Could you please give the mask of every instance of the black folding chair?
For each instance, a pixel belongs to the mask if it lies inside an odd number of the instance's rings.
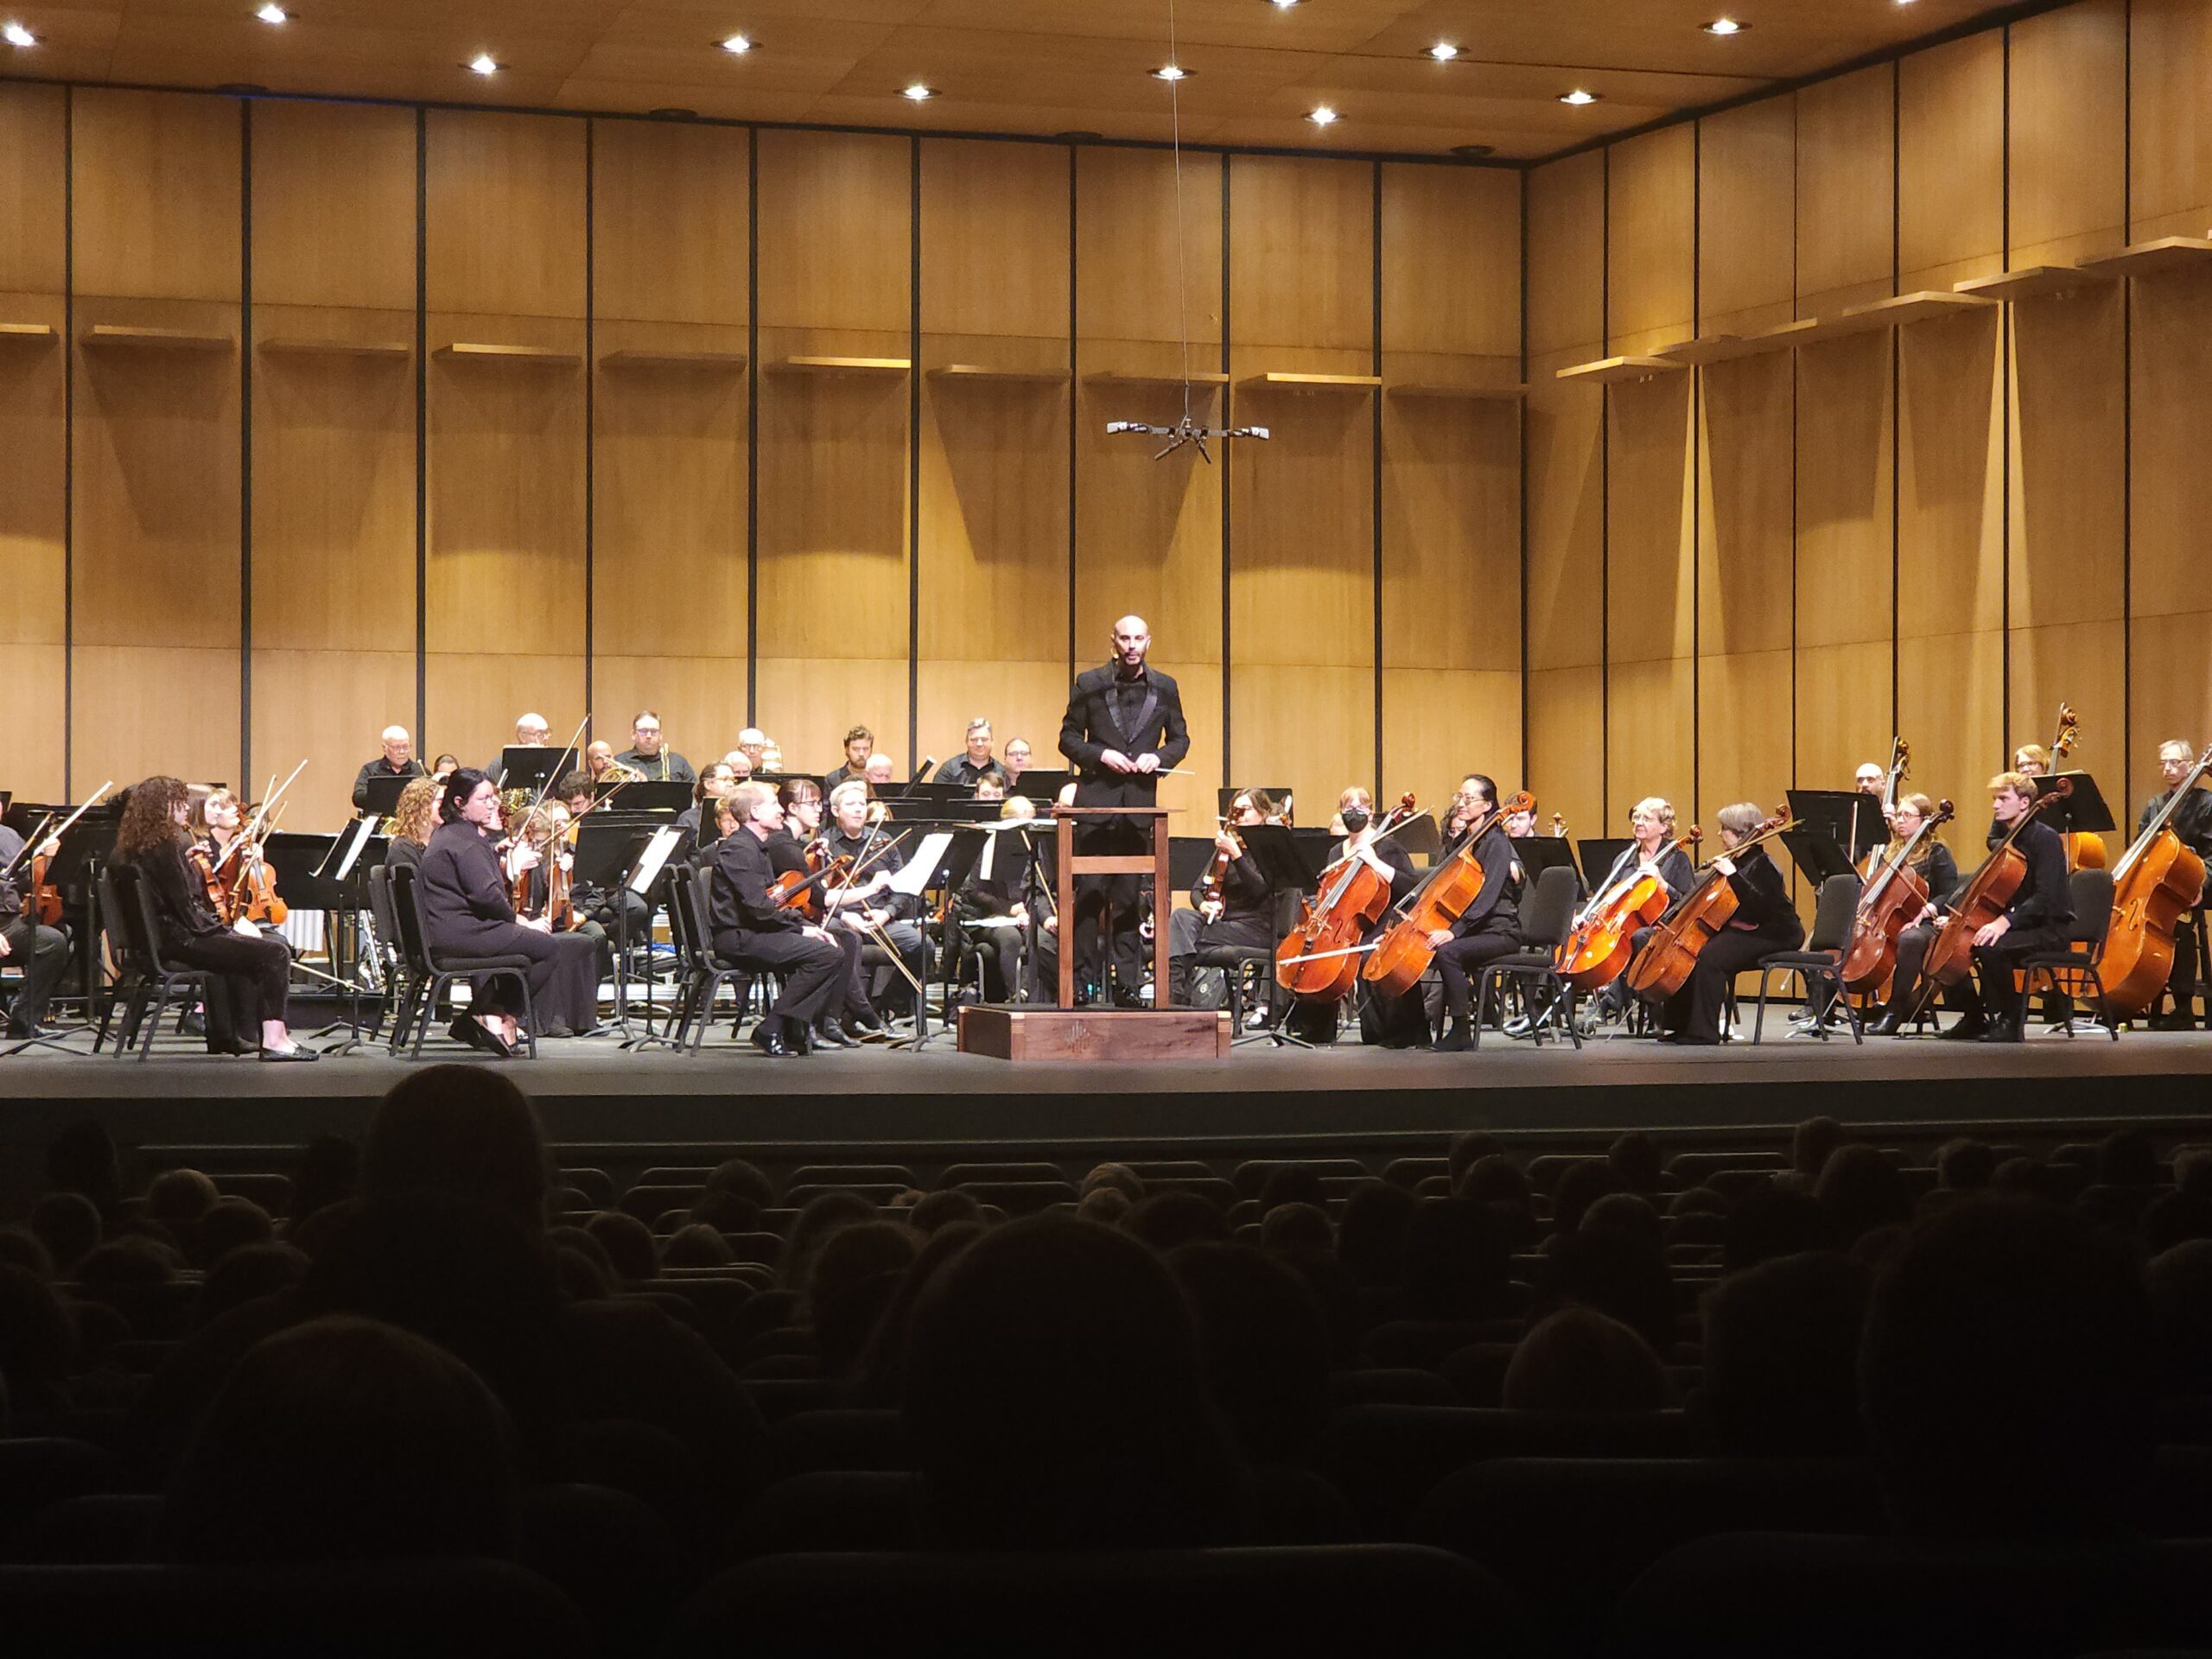
[[[123,979],[118,991],[122,1021],[116,1032],[116,1056],[122,1058],[136,1049],[138,1061],[149,1059],[162,1020],[173,1007],[181,1014],[207,998],[211,975],[206,970],[162,960],[158,947],[158,925],[149,890],[138,868],[119,861],[105,867],[99,879],[101,906],[113,926],[110,943],[120,949]],[[109,1023],[104,1016],[99,1041],[105,1041]]]
[[[410,969],[424,986],[423,1004],[415,1025],[410,1058],[419,1059],[429,1026],[454,983],[500,972],[511,974],[519,982],[523,1001],[522,1022],[527,1053],[537,1058],[534,1007],[528,982],[531,959],[518,954],[461,959],[434,950],[428,944],[423,924],[416,887],[417,872],[404,865],[391,868],[393,905],[403,953]]]
[[[2023,1001],[2032,996],[2038,979],[2046,982],[2055,995],[2094,995],[2099,1019],[2114,1042],[2119,1040],[2119,1024],[2110,1009],[2099,968],[2113,916],[2114,882],[2109,869],[2088,868],[2074,871],[2068,880],[2075,914],[2065,949],[2029,953],[2019,959],[2018,966],[2024,975]],[[2075,1033],[2071,1009],[2061,1028],[2070,1037]]]
[[[380,865],[368,871],[372,925],[386,983],[392,1022],[387,1046],[388,1052],[397,1057],[406,1041],[416,1020],[429,1017],[423,997],[428,987],[403,949],[390,868]]]
[[[1841,957],[1849,944],[1861,888],[1859,876],[1853,872],[1840,872],[1823,881],[1817,899],[1814,928],[1803,950],[1770,953],[1758,963],[1760,982],[1753,1037],[1755,1046],[1761,1041],[1771,976],[1796,975],[1809,1004],[1816,986],[1825,988],[1829,996],[1813,1033],[1825,1041],[1828,1014],[1840,1007],[1856,1044],[1863,1043],[1863,1024],[1844,991],[1840,975]]]
[[[753,970],[717,952],[713,944],[709,921],[712,871],[702,868],[688,880],[679,877],[670,888],[669,914],[680,961],[685,963],[685,976],[674,1028],[678,1052],[698,1053],[714,1016],[715,1001],[724,984],[735,984],[738,988],[733,1035],[746,1010],[755,976]]]
[[[1517,986],[1529,1019],[1530,1036],[1540,1046],[1546,1026],[1555,1013],[1561,1016],[1572,1046],[1578,1050],[1582,1044],[1573,1020],[1573,992],[1557,975],[1558,955],[1572,931],[1578,890],[1578,876],[1572,866],[1560,865],[1541,871],[1519,904],[1519,922],[1524,949],[1485,964],[1480,977],[1471,1035],[1478,1048],[1482,1027],[1481,1010],[1487,1006],[1493,984],[1502,992],[1509,979]],[[1535,994],[1547,993],[1540,1005]]]

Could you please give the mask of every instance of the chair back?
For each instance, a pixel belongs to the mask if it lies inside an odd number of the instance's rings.
[[[404,959],[392,887],[391,868],[381,865],[372,866],[368,872],[372,930],[388,967]]]
[[[2103,868],[2084,868],[2073,872],[2068,879],[2074,914],[2069,937],[2071,943],[2086,945],[2092,957],[2101,952],[2113,916],[2114,881],[2110,870]]]
[[[118,946],[125,970],[142,977],[155,978],[160,975],[157,923],[153,912],[151,897],[142,871],[134,864],[120,861],[105,865],[99,878],[101,902],[111,945]]]
[[[419,873],[410,866],[386,867],[391,880],[392,903],[401,953],[411,971],[427,979],[437,972],[430,958],[423,928],[416,886]]]
[[[1543,870],[1522,897],[1518,908],[1519,926],[1527,949],[1559,950],[1571,932],[1577,894],[1577,876],[1572,866],[1559,865]]]
[[[688,972],[695,968],[699,955],[695,916],[691,903],[695,890],[693,882],[680,875],[671,885],[667,906],[671,945],[679,969]]]
[[[1840,951],[1849,944],[1861,890],[1860,878],[1854,872],[1840,872],[1823,880],[1817,898],[1814,926],[1806,947],[1812,951]]]

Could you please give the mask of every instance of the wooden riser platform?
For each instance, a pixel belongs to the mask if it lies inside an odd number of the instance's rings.
[[[1235,1033],[1227,1011],[1195,1009],[1121,1010],[964,1006],[959,1009],[958,1048],[961,1053],[1013,1061],[1157,1062],[1224,1059],[1230,1056]]]

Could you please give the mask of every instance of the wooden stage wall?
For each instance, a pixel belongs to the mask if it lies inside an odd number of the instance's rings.
[[[1774,804],[1788,786],[1848,788],[1857,763],[1886,760],[1894,731],[1913,743],[1912,787],[1958,801],[1955,849],[1979,855],[1986,778],[2019,742],[2049,742],[2062,697],[2084,724],[2075,762],[2094,771],[2126,819],[2154,788],[2160,740],[2212,741],[2212,610],[2202,550],[2212,493],[2212,264],[2077,288],[1948,317],[1600,387],[1558,382],[1558,368],[1700,337],[1750,334],[1871,302],[2038,265],[2071,264],[2154,238],[2212,233],[2212,131],[2200,95],[2212,73],[2212,6],[2198,0],[2087,1],[1531,169],[1529,207],[1528,735],[1531,785],[1578,826],[1618,834],[1637,798],[1669,795],[1689,820],[1741,798]]]

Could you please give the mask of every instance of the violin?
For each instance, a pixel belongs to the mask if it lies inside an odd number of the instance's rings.
[[[1954,803],[1946,798],[1883,867],[1859,897],[1851,935],[1838,963],[1845,989],[1855,995],[1876,994],[1891,981],[1896,966],[1897,937],[1926,909],[1929,898],[1925,880],[1915,867],[1916,854],[1929,837],[1955,815]]]
[[[1706,944],[1727,928],[1740,906],[1737,893],[1716,860],[1704,873],[1700,882],[1656,925],[1653,936],[1629,967],[1627,982],[1630,991],[1647,1002],[1663,1002],[1679,993],[1686,984]],[[1759,845],[1794,826],[1785,805],[1722,855],[1734,864]]]
[[[1669,902],[1667,887],[1656,875],[1644,872],[1640,860],[1623,876],[1594,896],[1584,908],[1561,950],[1558,970],[1563,982],[1578,991],[1596,991],[1610,984],[1629,968],[1631,957],[1630,941],[1637,929],[1659,922]],[[1672,850],[1688,853],[1701,843],[1701,830],[1693,824],[1685,836],[1673,842]]]
[[[1927,987],[1955,985],[1966,977],[1970,969],[1974,938],[1980,929],[2003,916],[2024,881],[2028,866],[2015,843],[2022,830],[2046,804],[2066,798],[2072,791],[2071,781],[2060,777],[2030,804],[1962,891],[1936,939],[1930,944],[1923,967]]]
[[[279,894],[274,876],[262,852],[265,834],[242,854],[239,871],[232,880],[234,905],[240,916],[251,922],[282,927],[289,918],[289,906]]]
[[[826,859],[824,841],[818,837],[804,848],[805,868],[780,874],[769,883],[768,896],[777,908],[795,911],[809,922],[819,923],[823,914],[821,891],[825,883],[836,880],[842,885],[849,878],[855,861],[849,854]]]
[[[1340,1002],[1357,983],[1359,958],[1356,949],[1363,932],[1385,913],[1390,902],[1391,883],[1362,854],[1413,818],[1416,810],[1414,796],[1408,791],[1359,849],[1351,848],[1323,873],[1314,901],[1302,899],[1300,922],[1287,935],[1276,951],[1276,982],[1300,1001],[1327,1006]]]
[[[59,927],[62,915],[62,899],[59,888],[47,882],[50,858],[39,849],[51,841],[58,841],[113,788],[113,779],[105,782],[83,804],[72,810],[58,829],[49,830],[54,815],[50,812],[25,845],[24,850],[4,874],[13,876],[29,854],[29,878],[22,893],[22,912],[26,918],[43,926]]]
[[[1382,936],[1361,969],[1361,976],[1383,995],[1402,995],[1414,988],[1433,960],[1435,948],[1429,941],[1429,933],[1451,927],[1480,894],[1486,879],[1477,850],[1488,829],[1518,812],[1535,812],[1535,798],[1522,791],[1488,813],[1471,820],[1461,839],[1449,855],[1440,858],[1407,902],[1406,914]]]
[[[1204,921],[1210,924],[1218,920],[1224,910],[1223,882],[1230,862],[1245,855],[1243,843],[1224,818],[1217,824],[1219,836],[1230,842],[1233,851],[1217,846],[1194,890],[1197,907]]]
[[[2206,749],[2125,853],[2115,868],[2114,912],[2098,966],[2107,1005],[2119,1018],[2133,1018],[2153,1008],[2171,975],[2180,915],[2195,906],[2203,888],[2206,869],[2203,859],[2181,842],[2169,826],[2174,814],[2212,765],[2212,748]]]

